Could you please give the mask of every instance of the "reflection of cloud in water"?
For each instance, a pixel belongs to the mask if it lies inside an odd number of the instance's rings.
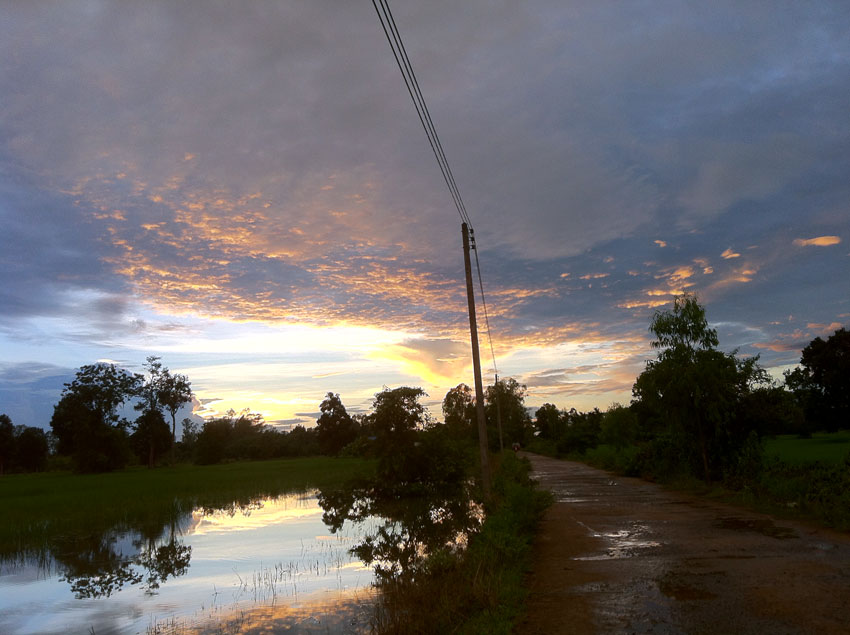
[[[251,508],[244,511],[236,510],[234,514],[227,511],[219,511],[211,512],[197,511],[193,512],[193,534],[199,535],[237,531],[253,530],[270,525],[301,519],[316,518],[321,518],[321,509],[306,507],[291,507],[292,499],[287,497],[274,501],[264,501],[261,508]]]

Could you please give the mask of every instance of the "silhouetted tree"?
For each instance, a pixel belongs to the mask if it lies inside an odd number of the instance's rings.
[[[786,385],[795,393],[804,409],[810,428],[831,431],[850,427],[850,331],[840,328],[826,340],[817,337],[803,349],[799,367],[786,374]]]
[[[144,366],[148,373],[148,377],[138,392],[142,402],[136,405],[136,410],[157,411],[163,409],[169,413],[172,419],[171,438],[172,460],[174,446],[176,442],[176,414],[183,405],[190,402],[192,397],[191,385],[186,376],[181,374],[172,374],[167,367],[163,366],[158,356],[148,356]]]
[[[58,443],[59,453],[73,455],[78,471],[102,471],[114,469],[125,465],[128,453],[126,428],[129,423],[118,415],[118,407],[137,395],[143,376],[129,373],[109,363],[99,363],[80,367],[72,383],[66,383],[59,402],[55,407],[50,424]]]
[[[445,424],[453,436],[457,438],[472,438],[476,431],[476,420],[475,405],[472,390],[468,385],[462,383],[447,392],[442,403],[442,410]]]
[[[485,391],[485,409],[490,437],[490,447],[498,450],[499,444],[496,414],[500,414],[505,445],[509,445],[515,442],[525,445],[530,441],[533,431],[530,417],[525,406],[524,401],[527,391],[527,387],[512,378],[498,380],[496,384],[487,387]]]
[[[14,453],[14,445],[15,439],[14,430],[14,426],[9,416],[5,414],[0,414],[0,476],[6,471]]]
[[[318,438],[319,447],[324,454],[337,455],[347,445],[356,439],[358,432],[357,424],[348,413],[338,394],[328,392],[320,407],[321,414],[317,421],[316,431]]]
[[[167,451],[171,446],[171,435],[161,411],[157,409],[152,410],[146,409],[134,422],[135,430],[131,437],[132,442],[140,461],[147,463],[148,468],[153,468],[157,458]]]
[[[550,403],[545,403],[535,412],[535,426],[541,438],[552,439],[557,438],[559,426],[563,430],[563,426],[560,426],[562,419],[562,414],[556,406]]]
[[[18,426],[15,437],[15,449],[14,464],[18,469],[29,472],[42,471],[46,468],[48,457],[48,442],[45,432],[40,428],[24,426]]]
[[[403,481],[411,477],[410,471],[406,467],[417,438],[416,430],[424,427],[429,420],[423,405],[419,403],[419,399],[427,394],[420,388],[400,387],[395,389],[386,389],[376,395],[373,404],[373,410],[371,422],[372,430],[376,437],[375,443],[379,461],[378,471],[387,478]]]

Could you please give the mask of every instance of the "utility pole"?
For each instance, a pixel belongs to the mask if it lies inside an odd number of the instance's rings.
[[[500,387],[498,374],[496,372],[495,377],[495,385],[494,387],[496,404],[497,422],[499,438],[499,447],[501,453],[504,450],[501,413],[500,404],[501,398],[500,400],[501,387]]]
[[[481,372],[476,315],[475,310],[474,291],[470,255],[470,229],[465,221],[462,225],[462,230],[469,316],[476,398],[476,407],[483,487],[485,500],[489,500],[491,491],[488,442],[484,404],[484,396]]]

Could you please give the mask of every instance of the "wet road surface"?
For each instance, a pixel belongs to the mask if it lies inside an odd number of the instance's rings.
[[[542,521],[535,548],[527,618],[518,626],[517,633],[732,633],[775,634],[850,633],[850,535],[779,519],[687,495],[666,491],[656,485],[637,479],[620,477],[579,463],[526,454],[533,464],[534,476],[556,499]]]

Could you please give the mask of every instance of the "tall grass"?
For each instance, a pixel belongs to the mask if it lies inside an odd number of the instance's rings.
[[[549,493],[536,489],[529,477],[530,465],[509,452],[501,454],[496,463],[493,501],[488,507],[485,521],[480,531],[470,536],[467,549],[459,552],[439,551],[429,555],[427,566],[412,584],[390,582],[380,586],[381,597],[374,625],[378,633],[510,633],[523,608],[527,592],[523,584],[530,562],[532,541],[539,519],[551,500]]]

